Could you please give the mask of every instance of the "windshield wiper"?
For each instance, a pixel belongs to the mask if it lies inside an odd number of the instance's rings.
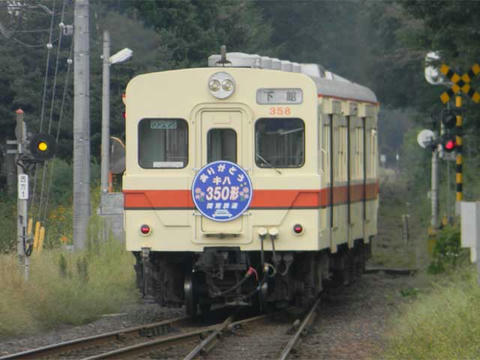
[[[276,168],[268,161],[260,155],[257,153],[256,152],[256,157],[258,157],[263,163],[267,165],[278,173],[281,174],[282,174],[280,170]]]

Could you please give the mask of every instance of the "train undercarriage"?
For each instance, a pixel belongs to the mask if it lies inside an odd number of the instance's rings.
[[[187,314],[194,316],[199,312],[207,313],[213,304],[242,305],[254,305],[261,308],[284,307],[289,305],[306,306],[313,302],[325,286],[336,286],[350,283],[364,271],[365,263],[371,252],[370,242],[366,244],[361,240],[357,240],[353,248],[340,247],[334,255],[327,250],[318,252],[266,251],[245,252],[235,247],[207,247],[201,253],[183,252],[153,252],[143,248],[141,252],[134,252],[137,261],[135,266],[137,285],[146,301],[156,302],[163,306],[178,307],[185,305]]]

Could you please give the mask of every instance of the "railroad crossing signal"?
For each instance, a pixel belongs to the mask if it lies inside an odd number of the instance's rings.
[[[480,64],[474,64],[470,70],[466,73],[461,76],[451,70],[451,68],[443,63],[440,69],[441,73],[451,80],[453,84],[451,88],[444,92],[440,96],[442,103],[446,104],[450,99],[453,95],[458,93],[461,91],[470,96],[475,103],[480,102],[480,94],[474,89],[470,86],[470,83],[473,77],[474,77],[480,73]]]
[[[457,145],[456,140],[456,136],[452,134],[444,134],[441,138],[441,142],[443,150],[448,153],[452,152],[456,149]]]

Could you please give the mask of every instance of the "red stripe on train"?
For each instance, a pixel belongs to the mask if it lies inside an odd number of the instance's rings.
[[[253,198],[249,208],[253,209],[298,208],[315,208],[326,207],[330,205],[330,187],[318,190],[310,190],[306,189],[296,190],[254,190]],[[193,209],[194,205],[191,196],[191,190],[124,190],[124,209]],[[365,191],[362,183],[350,186],[350,201],[353,202],[376,199],[378,192],[378,183],[365,184]],[[333,196],[332,203],[335,205],[348,203],[348,186],[339,186],[333,188]]]

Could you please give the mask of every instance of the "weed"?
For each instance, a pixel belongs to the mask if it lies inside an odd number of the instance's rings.
[[[416,297],[419,293],[419,289],[417,288],[411,288],[412,287],[408,288],[402,289],[400,291],[400,295],[403,297]]]
[[[464,263],[467,258],[465,250],[461,249],[460,236],[460,229],[456,226],[447,226],[439,232],[434,245],[433,252],[433,258],[431,263],[428,268],[428,272],[432,274],[436,274],[448,271],[454,269],[459,263]]]
[[[124,249],[124,245],[110,238],[107,242],[97,245],[97,252],[68,253],[59,249],[47,250],[40,254],[35,254],[31,257],[30,278],[28,282],[24,281],[14,255],[0,255],[0,262],[0,335],[15,335],[54,327],[60,324],[80,324],[91,320],[106,312],[118,312],[125,304],[134,302],[137,298],[132,267],[134,262],[133,256]]]
[[[478,340],[480,333],[480,288],[477,283],[476,272],[472,267],[462,268],[457,267],[457,271],[441,278],[438,282],[433,285],[430,291],[418,293],[415,300],[404,305],[400,313],[391,318],[391,330],[388,334],[388,344],[385,354],[382,355],[382,359],[475,359],[479,357],[480,351]]]

